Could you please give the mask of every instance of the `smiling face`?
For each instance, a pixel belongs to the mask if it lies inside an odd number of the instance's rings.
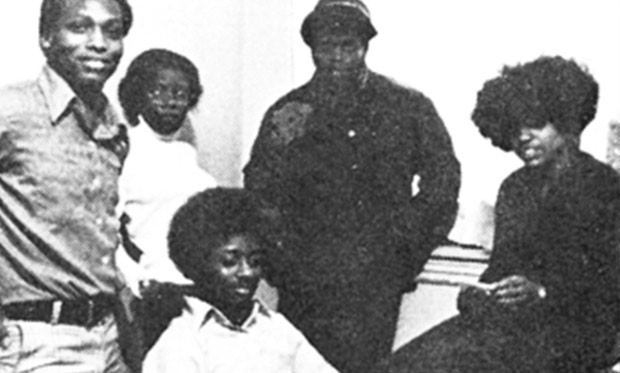
[[[184,73],[175,69],[163,69],[158,71],[154,80],[147,89],[145,105],[142,111],[142,115],[150,127],[156,132],[163,135],[168,135],[174,133],[181,127],[190,108],[190,81]]]
[[[529,167],[533,167],[555,163],[559,161],[564,149],[569,145],[568,136],[559,132],[552,123],[548,123],[540,128],[531,128],[523,127],[512,139],[513,148],[521,160]]]
[[[200,289],[199,296],[222,311],[232,322],[239,321],[240,324],[249,314],[253,306],[252,299],[257,288],[262,272],[261,263],[263,259],[263,252],[256,241],[248,235],[234,235],[223,244],[209,251],[197,274],[200,278],[199,281],[194,280]]]
[[[123,39],[124,35],[122,14],[122,10],[115,0],[63,0],[60,16],[48,32],[40,37],[40,44],[51,67],[63,77],[75,91],[92,90],[100,91],[107,80],[113,73],[117,67],[123,52]]]

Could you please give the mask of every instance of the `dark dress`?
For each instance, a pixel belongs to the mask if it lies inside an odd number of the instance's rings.
[[[471,291],[463,291],[459,296],[460,315],[446,321],[400,348],[394,355],[380,364],[375,372],[500,372],[591,372],[603,362],[617,335],[620,312],[620,262],[618,240],[620,217],[620,181],[614,170],[584,153],[580,153],[577,162],[543,193],[546,175],[543,169],[522,168],[507,178],[502,185],[496,208],[496,235],[489,267],[481,277],[481,281],[491,283],[511,275],[522,275],[546,288],[548,297],[512,310],[502,308]]]
[[[425,263],[433,247],[446,236],[453,224],[457,209],[457,197],[460,184],[460,166],[454,155],[450,139],[430,100],[414,90],[404,88],[377,74],[371,72],[345,95],[335,96],[315,78],[277,101],[266,113],[248,165],[244,168],[246,188],[257,193],[276,209],[285,223],[285,239],[270,258],[274,269],[270,278],[280,292],[279,310],[293,322],[334,366],[343,372],[364,372],[381,357],[389,354],[395,329],[402,290],[412,282]],[[412,198],[412,181],[415,174],[419,179],[419,193]]]

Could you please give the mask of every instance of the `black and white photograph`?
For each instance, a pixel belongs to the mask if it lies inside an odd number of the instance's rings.
[[[0,3],[0,293],[0,373],[620,373],[620,0],[108,0],[5,0]]]

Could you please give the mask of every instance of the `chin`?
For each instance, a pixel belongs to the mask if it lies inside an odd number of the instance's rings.
[[[88,74],[84,74],[76,79],[74,80],[78,83],[76,85],[83,88],[91,90],[98,91],[102,90],[105,84],[109,77],[109,75],[103,75],[90,73]]]
[[[166,135],[172,135],[176,133],[181,127],[181,125],[177,123],[173,123],[175,124],[164,124],[160,126],[159,131],[161,134]]]

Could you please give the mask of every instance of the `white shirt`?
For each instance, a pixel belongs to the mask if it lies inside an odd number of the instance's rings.
[[[225,316],[212,306],[196,298],[187,297],[188,306],[179,317],[175,318],[147,355],[143,367],[143,373],[268,373],[338,373],[335,369],[323,358],[297,329],[280,314],[269,310],[257,300],[251,315],[241,327],[234,326]]]
[[[217,181],[198,165],[196,149],[187,142],[177,140],[174,134],[168,137],[157,134],[143,120],[138,126],[129,129],[130,149],[119,182],[121,203],[119,208],[132,219],[127,228],[132,241],[142,249],[143,253],[138,267],[122,248],[117,252],[117,264],[133,291],[137,292],[139,280],[154,279],[159,281],[185,284],[190,282],[178,271],[168,255],[167,236],[171,219],[179,207],[185,203],[190,196],[205,189],[217,186]]]

